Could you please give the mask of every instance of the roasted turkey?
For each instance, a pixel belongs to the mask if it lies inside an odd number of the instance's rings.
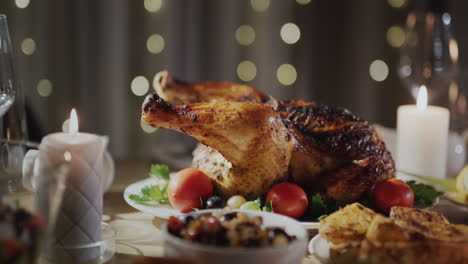
[[[323,197],[334,199],[343,203],[359,199],[379,181],[394,176],[395,170],[393,159],[373,127],[344,108],[335,107],[302,101],[277,101],[250,87],[242,84],[209,82],[187,83],[174,80],[166,70],[156,74],[153,85],[156,92],[146,98],[142,108],[142,118],[147,124],[157,127],[173,129],[192,136],[201,142],[194,152],[193,164],[213,179],[220,195],[227,196],[238,194],[253,198],[263,195],[274,183],[289,180],[299,184],[309,193],[321,193]]]

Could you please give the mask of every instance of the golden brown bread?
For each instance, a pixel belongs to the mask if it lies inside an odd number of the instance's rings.
[[[367,240],[376,243],[380,243],[402,241],[410,241],[410,234],[403,229],[403,228],[396,224],[390,219],[382,215],[377,214],[375,216],[370,224],[365,236]]]
[[[349,241],[357,241],[363,239],[373,219],[377,214],[372,210],[358,203],[352,203],[320,220],[319,233],[322,237],[335,244],[343,243]]]
[[[390,209],[390,218],[396,222],[403,221],[410,221],[408,220],[419,222],[445,223],[449,223],[449,221],[444,217],[442,213],[438,212],[421,209],[396,206],[395,206]]]
[[[441,263],[468,263],[468,226],[450,224],[444,216],[438,213],[420,209],[411,208],[393,207],[390,219],[376,213],[369,225],[359,225],[353,232],[361,234],[364,226],[368,227],[364,238],[357,240],[353,237],[347,240],[329,240],[335,244],[331,246],[330,253],[334,263]],[[339,231],[340,226],[330,226],[330,224],[342,225],[348,221],[353,222],[360,217],[347,214],[341,214],[342,218],[338,221],[328,221],[327,229]],[[361,213],[363,218],[368,216],[368,212],[354,210],[355,213]],[[328,239],[331,235],[322,233],[319,228],[319,233]],[[333,239],[337,234],[331,236]],[[426,220],[434,220],[432,222]]]
[[[391,242],[375,244],[366,239],[358,242],[345,243],[330,247],[331,263],[340,264],[356,263],[369,264],[464,264],[468,263],[468,243],[441,242],[439,241],[421,241],[416,243],[400,242]]]

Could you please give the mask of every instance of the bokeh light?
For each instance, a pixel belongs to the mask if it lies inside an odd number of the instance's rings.
[[[30,2],[30,0],[15,0],[15,3],[17,7],[23,9],[27,7],[28,7],[28,6]]]
[[[312,1],[310,0],[296,0],[296,2],[302,5],[306,5],[310,3]]]
[[[21,43],[21,48],[22,52],[26,55],[32,55],[36,50],[36,43],[33,39],[29,38],[25,38]]]
[[[151,126],[147,124],[142,120],[144,119],[141,119],[140,122],[141,129],[146,133],[148,133],[148,134],[156,132],[158,129],[158,128]]]
[[[270,0],[250,0],[251,7],[256,11],[259,12],[263,12],[267,10],[269,8],[270,4]]]
[[[287,23],[283,25],[280,32],[280,35],[283,41],[288,44],[293,44],[297,42],[300,38],[301,33],[299,28],[296,24],[292,23]]]
[[[457,102],[457,110],[460,114],[464,114],[466,113],[468,108],[467,107],[467,99],[465,95],[460,95]]]
[[[70,120],[68,119],[67,119],[63,122],[62,127],[62,131],[68,133],[69,131],[70,124]]]
[[[150,53],[154,54],[158,54],[162,52],[165,46],[164,38],[161,35],[157,34],[152,34],[147,40],[147,48]]]
[[[162,5],[162,0],[144,0],[144,6],[147,11],[152,13],[156,13],[157,12],[161,9]]]
[[[458,62],[459,52],[457,41],[453,38],[450,38],[449,43],[449,52],[451,59],[453,63],[457,63]]]
[[[451,22],[451,17],[449,13],[445,13],[442,15],[442,19],[445,25],[449,25]]]
[[[252,26],[248,25],[242,25],[238,27],[235,34],[236,39],[239,44],[246,46],[250,45],[254,42],[255,38],[255,31]]]
[[[39,81],[36,88],[39,95],[43,97],[47,97],[51,95],[53,90],[53,86],[50,80],[44,79],[43,79]]]
[[[3,40],[2,44],[3,50],[4,53],[8,53],[8,46],[6,40]]]
[[[370,65],[369,69],[369,73],[372,79],[379,82],[383,81],[387,78],[389,73],[389,69],[387,65],[384,61],[380,60],[374,60]]]
[[[131,83],[131,89],[133,93],[137,96],[142,96],[146,94],[148,92],[149,88],[149,81],[143,76],[138,76],[134,78]]]
[[[388,0],[388,4],[392,7],[396,8],[400,8],[404,6],[405,6],[407,1],[405,0]]]
[[[256,76],[257,72],[256,65],[252,62],[247,60],[240,62],[237,68],[237,74],[240,80],[247,82],[252,81]]]
[[[283,64],[278,67],[277,72],[277,78],[279,82],[283,85],[287,86],[291,85],[296,81],[297,77],[297,72],[294,66],[290,64]]]
[[[452,81],[449,87],[449,94],[448,92],[449,101],[451,104],[455,104],[458,97],[459,89],[458,84],[454,81]]]
[[[406,39],[405,33],[402,27],[398,26],[393,26],[389,28],[386,34],[387,41],[390,46],[398,48],[401,47],[405,43]]]

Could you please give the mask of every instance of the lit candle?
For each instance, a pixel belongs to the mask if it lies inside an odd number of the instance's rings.
[[[397,169],[402,171],[420,175],[441,178],[445,178],[446,173],[447,151],[447,145],[449,126],[449,111],[445,108],[427,105],[427,90],[425,86],[421,86],[418,95],[416,105],[403,105],[398,108],[397,119],[397,146],[396,161]]]
[[[103,156],[107,143],[107,138],[92,134],[78,132],[78,118],[73,108],[70,118],[70,128],[68,133],[56,133],[45,136],[40,144],[38,158],[39,163],[38,174],[38,184],[36,192],[36,201],[39,211],[41,206],[48,206],[45,202],[49,199],[48,182],[55,171],[66,162],[68,166],[68,175],[61,205],[57,213],[56,224],[52,236],[53,241],[51,246],[46,254],[46,258],[58,263],[78,263],[94,261],[100,257],[100,247],[83,247],[100,241],[101,235],[102,201],[103,197],[102,182],[102,172]],[[70,248],[82,247],[81,249],[72,249]]]

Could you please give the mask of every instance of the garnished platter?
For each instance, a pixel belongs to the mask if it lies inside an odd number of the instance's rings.
[[[183,215],[169,204],[162,204],[154,202],[143,203],[137,202],[129,198],[132,195],[138,195],[141,193],[141,189],[147,186],[162,184],[165,184],[162,180],[152,177],[147,178],[128,185],[124,192],[124,200],[132,207],[142,212],[164,219],[169,219],[170,216],[175,215]],[[319,222],[314,222],[302,221],[303,226],[307,229],[317,229],[319,225]]]

